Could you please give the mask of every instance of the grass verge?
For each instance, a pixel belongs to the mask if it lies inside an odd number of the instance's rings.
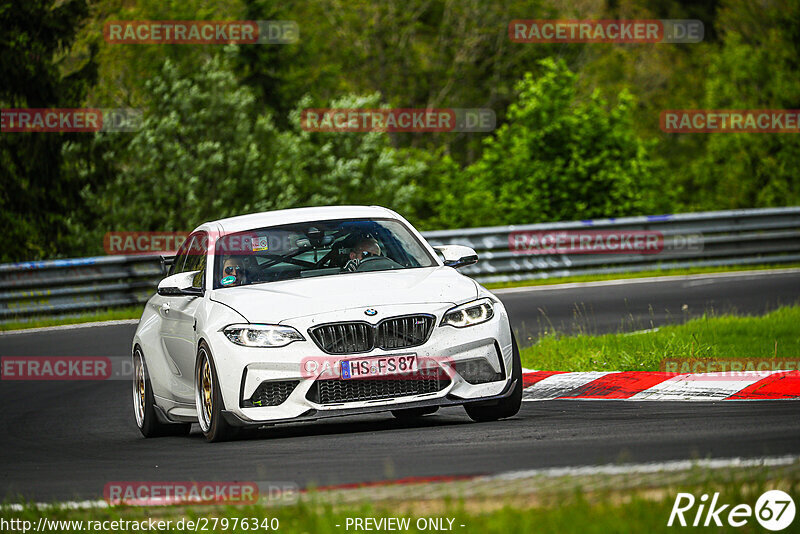
[[[500,282],[483,284],[488,290],[546,285],[626,279],[643,278],[661,276],[684,276],[688,275],[718,273],[795,268],[800,267],[800,263],[789,263],[780,265],[771,264],[716,267],[700,267],[681,269],[664,269],[638,272],[572,276],[507,282]]]
[[[725,524],[727,512],[735,505],[746,504],[753,508],[759,496],[768,490],[779,489],[789,494],[796,502],[800,493],[800,477],[797,461],[786,466],[716,469],[691,469],[680,473],[666,472],[631,475],[537,477],[511,481],[503,480],[501,492],[490,484],[471,483],[472,494],[463,497],[454,492],[445,497],[433,496],[441,492],[438,484],[425,484],[407,488],[412,496],[400,499],[374,499],[368,494],[359,502],[343,502],[335,495],[320,493],[304,494],[298,503],[285,506],[256,505],[246,506],[220,506],[122,507],[86,509],[42,509],[29,505],[20,510],[2,509],[0,520],[25,520],[34,528],[42,516],[51,521],[78,521],[82,523],[60,523],[58,532],[92,531],[89,521],[138,520],[155,519],[171,522],[169,532],[195,531],[186,522],[205,524],[205,531],[227,532],[268,531],[263,528],[252,528],[252,524],[263,525],[266,518],[279,532],[325,534],[364,531],[353,527],[354,518],[408,518],[408,529],[403,532],[430,532],[432,521],[446,527],[440,530],[468,533],[499,533],[534,532],[541,533],[674,532],[677,526],[668,527],[667,523],[679,492],[690,493],[696,498],[696,505],[684,514],[690,526],[694,519],[701,496],[719,493],[718,505],[728,504],[728,510],[720,516],[723,528],[712,526],[714,532],[763,532],[755,517],[749,517],[743,527],[735,528]],[[114,532],[135,532],[139,530],[126,528]],[[243,519],[248,521],[248,528],[240,527]]]
[[[4,323],[0,323],[0,331],[34,328],[63,325],[116,320],[137,319],[141,317],[144,306],[129,306],[131,307],[111,308],[89,313],[84,313],[58,317],[32,317],[24,322],[23,320]]]
[[[566,337],[553,333],[542,336],[533,346],[521,349],[522,364],[526,368],[560,371],[658,371],[661,360],[668,358],[710,358],[719,359],[742,358],[800,358],[800,306],[786,306],[760,317],[720,316],[706,315],[679,325],[664,326],[656,330],[595,336],[581,335]]]

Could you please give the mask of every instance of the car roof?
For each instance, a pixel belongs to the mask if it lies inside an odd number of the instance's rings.
[[[226,234],[285,224],[333,219],[380,218],[387,218],[398,219],[399,217],[394,211],[378,206],[356,206],[326,206],[297,208],[255,213],[207,222],[200,226],[195,230],[212,230],[216,227]]]

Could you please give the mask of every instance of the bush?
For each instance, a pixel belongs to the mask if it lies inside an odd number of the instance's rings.
[[[441,220],[445,226],[454,227],[515,224],[645,214],[654,208],[655,165],[648,154],[649,145],[635,134],[631,119],[632,97],[624,91],[612,107],[595,91],[588,100],[580,101],[576,95],[576,75],[567,68],[564,61],[541,60],[542,75],[536,79],[530,72],[517,84],[518,100],[509,107],[506,124],[500,127],[494,136],[487,138],[481,158],[462,172],[453,174],[446,180]]]

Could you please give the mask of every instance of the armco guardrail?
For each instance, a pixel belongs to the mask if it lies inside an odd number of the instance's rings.
[[[769,263],[774,264],[800,261],[800,207],[788,207],[635,217],[426,232],[424,236],[432,245],[459,244],[475,248],[480,258],[478,264],[463,268],[462,272],[483,283],[499,282],[589,274],[636,272],[664,267],[725,266]],[[159,258],[151,256],[106,256],[102,257],[16,263],[0,265],[0,323],[32,316],[52,316],[143,303],[149,298],[162,275]],[[609,232],[616,234],[628,231],[646,231],[660,235],[661,250],[657,253],[594,254],[590,253],[545,253],[518,246],[517,236],[551,234]]]
[[[662,266],[673,268],[800,262],[800,207],[780,208],[739,210],[621,218],[428,232],[424,235],[432,245],[449,244],[466,245],[478,251],[480,261],[474,266],[463,268],[462,272],[483,283],[516,281],[587,274],[613,274],[657,269]],[[628,230],[653,231],[663,236],[664,252],[652,254],[527,254],[514,249],[510,240],[515,234],[602,231],[618,232]]]
[[[101,257],[16,263],[0,265],[0,323],[31,316],[53,316],[84,311],[139,304],[145,302],[153,293],[158,282],[162,277],[160,258],[151,256],[106,256]]]

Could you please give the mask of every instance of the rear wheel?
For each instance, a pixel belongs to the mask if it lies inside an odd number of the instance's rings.
[[[137,346],[134,351],[133,358],[133,403],[134,413],[137,425],[143,436],[150,437],[188,435],[191,428],[191,423],[163,423],[158,419],[155,409],[154,395],[141,349]]]
[[[412,421],[420,418],[426,415],[432,414],[438,411],[439,407],[437,406],[431,406],[433,407],[411,408],[407,409],[391,410],[394,417],[402,421]]]
[[[499,401],[489,405],[480,403],[470,404],[465,405],[465,409],[469,417],[477,422],[481,422],[494,421],[499,419],[512,417],[517,414],[521,406],[522,394],[523,386],[521,361],[518,347],[512,331],[512,375],[517,381],[511,395]]]
[[[198,421],[207,441],[212,442],[224,441],[235,437],[238,429],[228,424],[222,416],[224,406],[218,380],[216,369],[208,347],[201,342],[198,352],[195,379],[195,391],[196,407],[198,414]]]

